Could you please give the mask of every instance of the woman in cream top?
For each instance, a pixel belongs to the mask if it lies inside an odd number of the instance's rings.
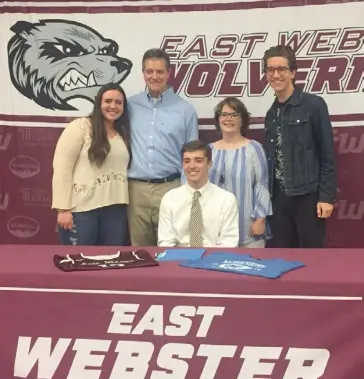
[[[109,84],[102,87],[96,97],[93,112],[89,118],[80,118],[73,121],[67,126],[61,135],[56,147],[53,164],[53,199],[52,208],[57,210],[58,214],[57,220],[62,244],[89,245],[124,245],[125,241],[127,224],[126,217],[126,206],[129,201],[128,191],[127,170],[131,160],[130,141],[130,131],[126,95],[120,87],[114,84]]]

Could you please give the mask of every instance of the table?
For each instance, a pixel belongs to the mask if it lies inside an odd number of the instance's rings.
[[[44,246],[5,246],[0,246],[0,378],[85,379],[251,379],[263,378],[276,379],[358,379],[364,377],[364,250],[294,250],[252,249],[247,252],[259,258],[278,257],[305,262],[306,267],[286,274],[278,280],[185,268],[174,262],[163,263],[158,267],[119,270],[65,273],[54,267],[52,259],[54,254],[73,254],[81,252],[87,255],[116,253],[116,248]],[[162,250],[157,248],[149,248],[151,254]]]

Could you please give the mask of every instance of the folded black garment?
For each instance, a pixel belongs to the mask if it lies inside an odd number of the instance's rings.
[[[159,266],[159,263],[145,250],[138,250],[136,251],[125,251],[121,252],[119,251],[113,255],[105,255],[85,256],[83,253],[63,256],[55,255],[53,259],[55,266],[61,270],[66,272],[75,271],[105,270],[110,269],[116,269],[135,268],[142,267]]]

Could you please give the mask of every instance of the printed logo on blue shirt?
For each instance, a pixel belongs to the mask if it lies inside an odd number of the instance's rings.
[[[260,271],[266,267],[265,265],[253,262],[245,261],[238,261],[224,260],[223,262],[219,263],[214,263],[213,262],[212,267],[223,269],[227,269],[231,270],[240,271],[251,270]]]

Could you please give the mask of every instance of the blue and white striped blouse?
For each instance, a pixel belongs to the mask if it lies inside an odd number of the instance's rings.
[[[209,173],[209,181],[232,193],[237,197],[239,208],[239,229],[240,234],[239,245],[247,244],[266,237],[264,236],[256,237],[250,235],[250,229],[253,221],[257,218],[264,218],[268,215],[272,214],[271,200],[268,187],[268,172],[266,155],[261,144],[254,140],[252,140],[247,144],[235,150],[217,149],[211,143],[212,153],[212,167]]]

